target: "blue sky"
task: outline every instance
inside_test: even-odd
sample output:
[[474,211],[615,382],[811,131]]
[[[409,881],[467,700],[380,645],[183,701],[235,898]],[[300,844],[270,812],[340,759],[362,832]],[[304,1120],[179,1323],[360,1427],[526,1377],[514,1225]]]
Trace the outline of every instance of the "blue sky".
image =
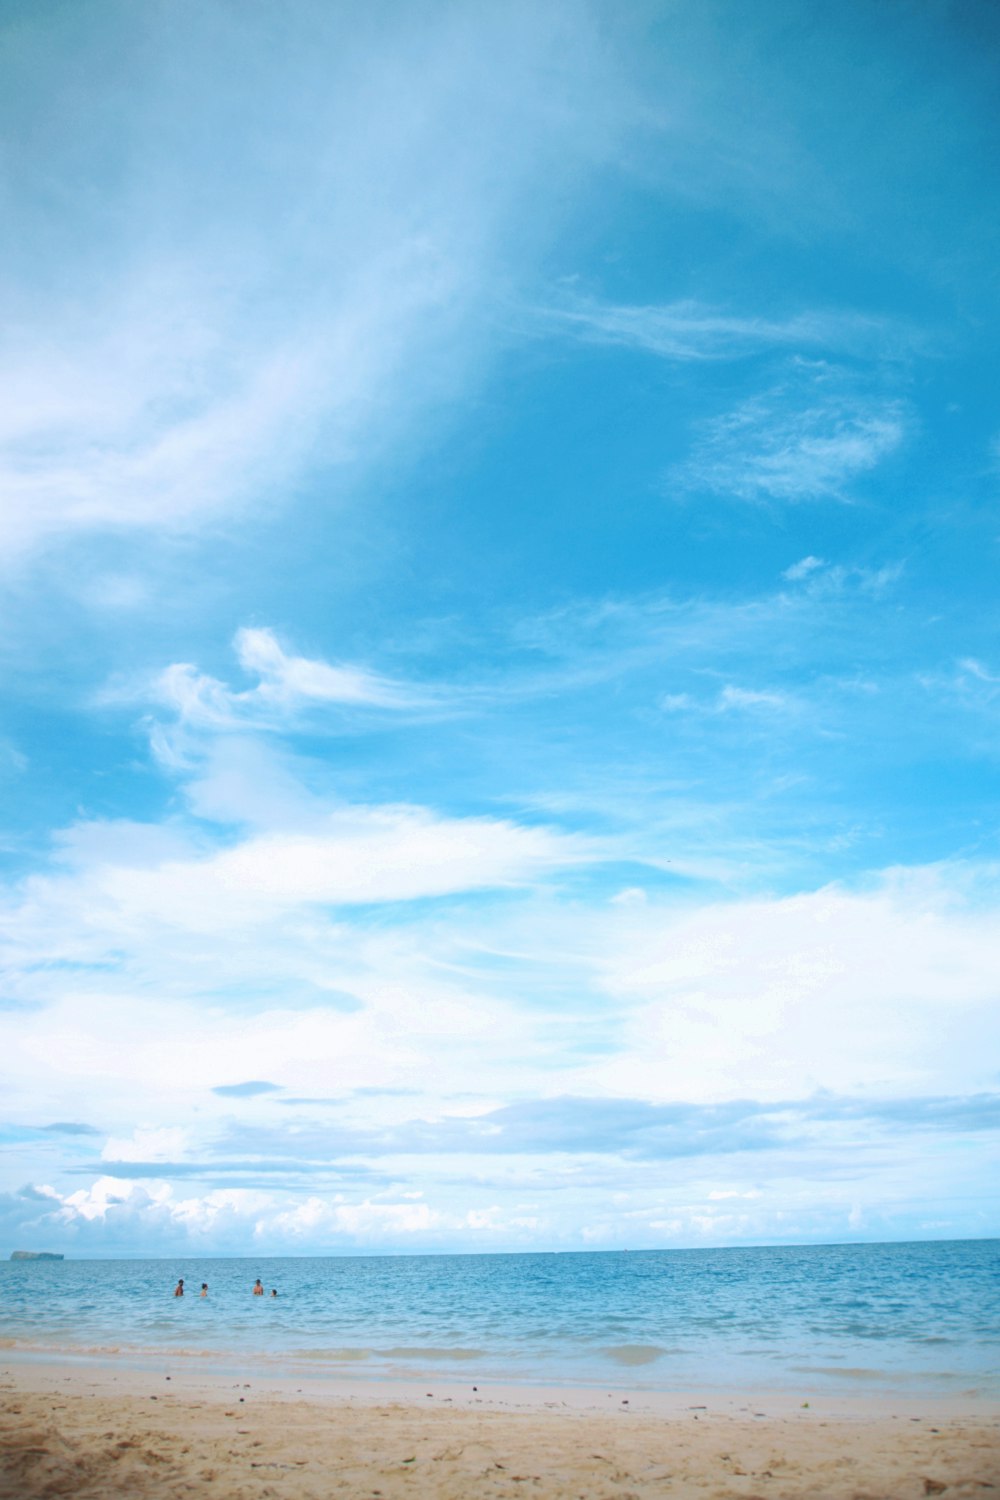
[[0,473],[3,706],[0,1245],[87,1254],[635,1247],[996,1234],[1000,884],[997,322],[997,12],[987,4],[372,4],[99,3],[4,7],[4,433]]

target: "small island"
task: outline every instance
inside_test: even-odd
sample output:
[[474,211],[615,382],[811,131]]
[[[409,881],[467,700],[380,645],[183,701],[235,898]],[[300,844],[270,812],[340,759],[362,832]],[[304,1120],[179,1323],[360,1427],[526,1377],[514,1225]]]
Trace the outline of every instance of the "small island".
[[63,1261],[64,1255],[60,1253],[36,1251],[14,1250],[10,1256],[10,1261]]

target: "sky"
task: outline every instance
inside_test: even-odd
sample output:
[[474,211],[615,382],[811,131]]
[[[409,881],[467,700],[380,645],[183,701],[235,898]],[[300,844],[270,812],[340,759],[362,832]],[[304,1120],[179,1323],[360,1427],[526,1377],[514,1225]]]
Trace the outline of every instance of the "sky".
[[1000,407],[997,403],[1000,11],[985,0],[793,0],[302,1],[252,0],[7,0],[2,11],[0,596],[0,878],[0,1245],[76,1256],[477,1252],[996,1236],[1000,1094]]

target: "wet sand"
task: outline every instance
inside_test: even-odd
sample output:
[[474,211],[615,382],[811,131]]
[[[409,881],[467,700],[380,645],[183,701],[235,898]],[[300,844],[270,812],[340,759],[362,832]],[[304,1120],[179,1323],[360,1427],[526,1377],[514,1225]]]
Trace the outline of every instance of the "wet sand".
[[949,1500],[1000,1500],[1000,1410],[992,1403],[969,1398],[810,1398],[808,1405],[786,1395],[708,1397],[472,1385],[430,1381],[389,1383],[210,1374],[177,1360],[155,1369],[37,1360],[6,1363],[0,1371],[0,1496],[14,1500],[71,1495],[82,1500],[162,1500],[195,1495],[211,1500],[323,1500],[338,1495],[385,1500],[471,1500],[531,1495],[546,1500],[677,1496],[781,1500],[911,1500],[942,1494]]

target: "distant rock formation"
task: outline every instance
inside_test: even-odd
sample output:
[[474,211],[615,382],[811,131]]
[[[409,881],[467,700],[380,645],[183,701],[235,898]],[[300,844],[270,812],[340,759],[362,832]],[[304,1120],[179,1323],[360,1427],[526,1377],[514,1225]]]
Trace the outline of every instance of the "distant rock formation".
[[11,1253],[10,1260],[15,1261],[60,1261],[64,1260],[64,1255],[60,1253],[17,1250]]

